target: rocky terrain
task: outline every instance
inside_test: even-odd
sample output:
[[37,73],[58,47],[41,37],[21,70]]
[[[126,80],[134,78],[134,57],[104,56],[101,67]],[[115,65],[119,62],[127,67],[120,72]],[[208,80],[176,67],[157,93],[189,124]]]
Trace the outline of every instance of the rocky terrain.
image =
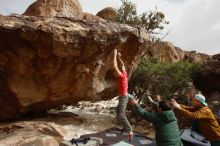
[[[82,135],[87,134],[98,132],[114,127],[120,127],[117,122],[115,113],[115,109],[118,102],[117,98],[107,101],[103,101],[95,103],[87,102],[80,102],[75,106],[63,106],[59,109],[55,109],[49,110],[46,114],[39,116],[28,117],[21,119],[17,121],[2,123],[0,125],[0,146],[48,146],[59,146],[63,140],[70,140],[73,138],[78,138]],[[151,124],[141,121],[137,121],[131,117],[131,113],[129,111],[127,114],[132,124],[132,127],[137,131],[149,137],[154,138],[154,131]]]

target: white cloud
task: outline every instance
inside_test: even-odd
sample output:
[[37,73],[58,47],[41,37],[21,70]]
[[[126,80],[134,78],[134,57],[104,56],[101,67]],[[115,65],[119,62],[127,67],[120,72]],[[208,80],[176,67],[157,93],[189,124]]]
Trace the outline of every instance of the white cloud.
[[[138,14],[146,11],[153,10],[157,6],[158,10],[164,12],[167,18],[171,22],[168,26],[166,31],[170,29],[170,34],[165,39],[172,42],[177,46],[182,48],[186,50],[194,50],[205,53],[212,54],[220,53],[220,19],[218,16],[220,13],[220,9],[218,8],[220,5],[220,0],[130,0],[137,4]],[[27,7],[35,0],[0,0],[0,14],[7,15],[11,13],[16,13],[20,14],[24,12]],[[121,4],[120,0],[79,0],[81,4],[84,11],[89,12],[95,14],[102,9],[109,6],[119,8]]]
[[8,15],[12,13],[22,14],[30,4],[34,2],[36,0],[0,0],[0,14],[7,15]]
[[[220,53],[220,41],[218,40],[220,37],[220,22],[218,17],[217,14],[220,14],[220,10],[218,9],[218,5],[220,5],[220,1],[216,0],[188,0],[183,3],[179,6],[174,9],[173,13],[177,12],[175,16],[174,14],[171,19],[171,27],[172,29],[170,34],[167,38],[167,40],[174,42],[174,44],[183,48],[187,50],[197,50],[198,52],[202,52],[210,54],[213,54]],[[172,20],[176,20],[174,21],[172,23]],[[172,11],[169,12],[172,13]]]

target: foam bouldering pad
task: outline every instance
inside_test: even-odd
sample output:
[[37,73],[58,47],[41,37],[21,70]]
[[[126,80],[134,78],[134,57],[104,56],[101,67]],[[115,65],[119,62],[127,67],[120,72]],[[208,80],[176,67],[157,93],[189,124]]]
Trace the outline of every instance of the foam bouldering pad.
[[121,129],[117,128],[112,128],[101,132],[90,134],[80,136],[83,137],[98,137],[103,139],[103,144],[101,146],[113,145],[118,146],[122,145],[121,142],[125,146],[125,143],[132,146],[132,145],[137,146],[155,146],[155,140],[151,139],[148,137],[142,135],[137,132],[134,132],[134,135],[132,139],[130,141],[128,138],[128,133],[125,132],[121,133]]
[[184,129],[180,131],[180,137],[184,145],[191,146],[211,146],[210,142],[206,140],[205,140],[204,136],[203,136],[200,134],[191,130],[192,129]]

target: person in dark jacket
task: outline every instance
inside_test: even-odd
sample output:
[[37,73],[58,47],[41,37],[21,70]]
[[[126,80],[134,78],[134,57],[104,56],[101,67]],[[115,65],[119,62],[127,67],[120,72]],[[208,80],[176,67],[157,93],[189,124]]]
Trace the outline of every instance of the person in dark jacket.
[[157,146],[183,146],[183,145],[180,138],[179,129],[177,124],[177,120],[174,113],[172,109],[172,107],[169,101],[160,101],[159,103],[158,112],[148,112],[142,109],[137,103],[134,99],[130,98],[129,101],[135,108],[135,110],[137,113],[137,114],[141,116],[144,120],[152,122],[155,128],[156,132],[155,139],[156,137],[156,142]]

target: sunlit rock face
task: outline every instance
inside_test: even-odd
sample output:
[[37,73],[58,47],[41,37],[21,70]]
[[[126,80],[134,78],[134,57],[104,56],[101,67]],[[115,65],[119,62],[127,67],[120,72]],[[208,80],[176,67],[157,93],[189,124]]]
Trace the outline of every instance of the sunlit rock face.
[[25,11],[24,15],[33,16],[39,16],[56,17],[73,17],[79,13],[83,12],[82,11],[82,8],[78,0],[37,0],[37,1],[30,5],[26,11]]
[[112,21],[116,21],[117,17],[117,10],[115,8],[111,7],[106,7],[108,8],[105,8],[97,13],[96,15],[104,19]]
[[162,42],[159,42],[149,45],[146,55],[147,56],[159,59],[160,61],[169,62],[175,62],[182,61],[186,60],[193,63],[202,63],[207,62],[205,61],[211,57],[211,56],[202,53],[198,53],[194,51],[185,51],[181,48],[177,47],[173,44],[170,42],[164,41],[160,41]]
[[122,58],[124,61],[129,75],[131,75],[146,50],[148,42],[148,37],[147,33],[144,29],[140,28],[131,27],[127,25],[119,24],[106,21],[100,18],[90,20],[83,18],[69,18],[47,17],[23,16],[0,16],[0,103],[1,107],[0,114],[0,119],[6,119],[15,117],[28,112],[37,112],[46,110],[61,104],[74,104],[82,100],[96,100],[113,98],[117,93],[116,87],[117,82],[113,74],[113,67],[112,62],[113,54],[113,50],[117,48],[122,54]]

